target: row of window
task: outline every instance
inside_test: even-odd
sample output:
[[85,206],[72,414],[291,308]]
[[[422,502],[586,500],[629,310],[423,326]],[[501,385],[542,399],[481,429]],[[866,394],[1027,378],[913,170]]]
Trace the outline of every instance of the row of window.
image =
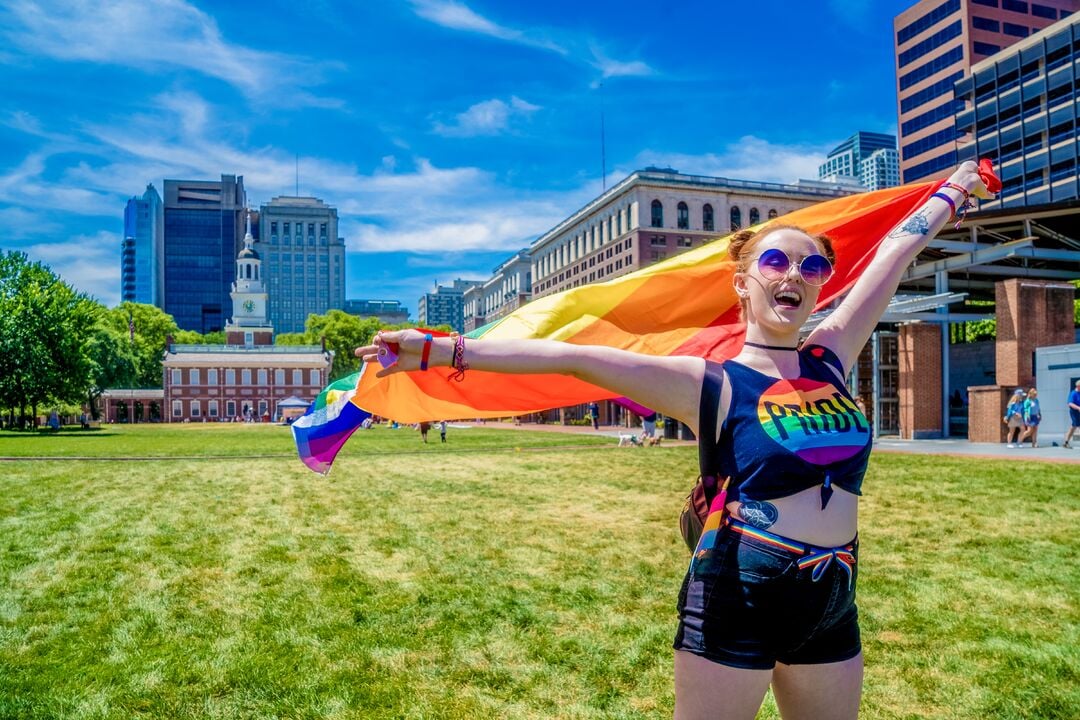
[[[290,231],[292,223],[283,221],[282,225],[283,235],[291,235]],[[278,232],[278,221],[270,221],[270,234],[275,236]],[[319,224],[319,232],[320,236],[327,236],[328,224],[324,222]],[[308,223],[307,226],[309,236],[315,235],[316,223]],[[303,235],[303,223],[297,222],[295,225],[297,235]]]
[[908,135],[922,129],[930,126],[944,119],[952,117],[963,106],[950,98],[942,104],[903,123],[901,127],[903,135]]
[[[269,405],[266,400],[258,400],[257,406],[244,403],[239,406],[241,411],[239,417],[247,417],[260,418],[268,413]],[[202,401],[192,399],[189,403],[189,416],[193,418],[202,418]],[[208,400],[206,418],[219,418],[219,400]],[[230,418],[238,417],[237,412],[237,401],[227,400],[225,404],[225,417]],[[173,400],[171,406],[172,416],[176,418],[183,417],[183,400]]]
[[[651,206],[651,227],[658,228],[664,227],[663,212],[663,206],[660,200],[653,200]],[[707,203],[702,207],[702,229],[708,232],[715,231],[714,212],[712,205]],[[689,229],[689,210],[686,202],[679,202],[677,208],[677,229]],[[730,231],[736,231],[742,227],[742,215],[739,206],[733,206],[730,210]],[[749,209],[749,225],[754,225],[760,222],[760,211],[755,206]],[[769,209],[768,218],[773,219],[777,217],[778,213],[776,209]]]
[[963,59],[963,49],[960,45],[931,60],[900,77],[899,81],[900,91],[904,90],[958,62]]
[[958,71],[943,79],[938,81],[906,98],[901,101],[901,112],[906,113],[913,109],[922,105],[944,94],[953,92],[954,83],[965,75],[962,71]]
[[960,0],[947,0],[945,2],[897,32],[897,45],[903,44],[931,26],[960,10]]
[[957,132],[955,127],[949,127],[910,143],[903,145],[903,158],[908,159],[914,157],[947,143],[955,141],[957,137]]
[[[188,368],[188,385],[195,386],[201,385],[202,372],[200,368]],[[207,368],[206,373],[207,380],[206,385],[211,386],[217,385],[219,381],[219,373],[217,368]],[[183,371],[179,368],[172,368],[171,373],[171,386],[183,386]],[[313,386],[322,386],[321,370],[311,369],[309,373],[309,384]],[[297,386],[304,384],[304,371],[300,369],[293,369],[291,385]],[[232,368],[226,368],[224,372],[225,385],[236,385],[236,370]],[[268,369],[260,367],[257,371],[257,385],[266,386],[268,382]],[[286,370],[278,367],[274,372],[274,385],[285,385]],[[241,385],[252,385],[252,369],[244,367],[241,371]]]
[[899,67],[903,68],[907,65],[962,34],[962,23],[959,19],[908,49],[899,54]]

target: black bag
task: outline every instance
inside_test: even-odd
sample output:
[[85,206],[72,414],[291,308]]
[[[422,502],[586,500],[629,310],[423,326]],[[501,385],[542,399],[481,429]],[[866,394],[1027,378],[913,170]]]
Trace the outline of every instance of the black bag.
[[[698,442],[700,475],[687,496],[679,518],[680,533],[692,553],[697,546],[713,499],[721,489],[717,476],[716,455],[717,414],[720,395],[724,379],[722,365],[707,361],[703,381],[699,412]],[[723,489],[727,487],[728,478],[724,480]]]

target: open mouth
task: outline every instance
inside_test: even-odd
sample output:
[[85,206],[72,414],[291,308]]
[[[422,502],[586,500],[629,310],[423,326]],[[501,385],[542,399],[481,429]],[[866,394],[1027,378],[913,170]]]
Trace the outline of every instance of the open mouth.
[[802,298],[801,294],[794,290],[787,289],[777,292],[774,296],[774,300],[778,306],[790,308],[797,308],[801,306]]

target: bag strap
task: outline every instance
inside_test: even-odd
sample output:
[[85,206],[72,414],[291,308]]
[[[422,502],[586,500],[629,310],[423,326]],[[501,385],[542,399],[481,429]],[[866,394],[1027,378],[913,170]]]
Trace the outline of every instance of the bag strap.
[[699,409],[698,445],[699,451],[699,467],[706,498],[710,504],[718,489],[717,438],[719,400],[724,381],[723,364],[706,360]]

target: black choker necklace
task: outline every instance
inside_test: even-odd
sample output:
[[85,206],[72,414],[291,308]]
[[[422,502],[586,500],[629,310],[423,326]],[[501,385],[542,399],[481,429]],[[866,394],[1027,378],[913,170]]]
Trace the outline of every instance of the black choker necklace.
[[748,341],[744,341],[744,346],[747,346],[761,349],[770,350],[797,351],[797,347],[776,346],[756,343]]

